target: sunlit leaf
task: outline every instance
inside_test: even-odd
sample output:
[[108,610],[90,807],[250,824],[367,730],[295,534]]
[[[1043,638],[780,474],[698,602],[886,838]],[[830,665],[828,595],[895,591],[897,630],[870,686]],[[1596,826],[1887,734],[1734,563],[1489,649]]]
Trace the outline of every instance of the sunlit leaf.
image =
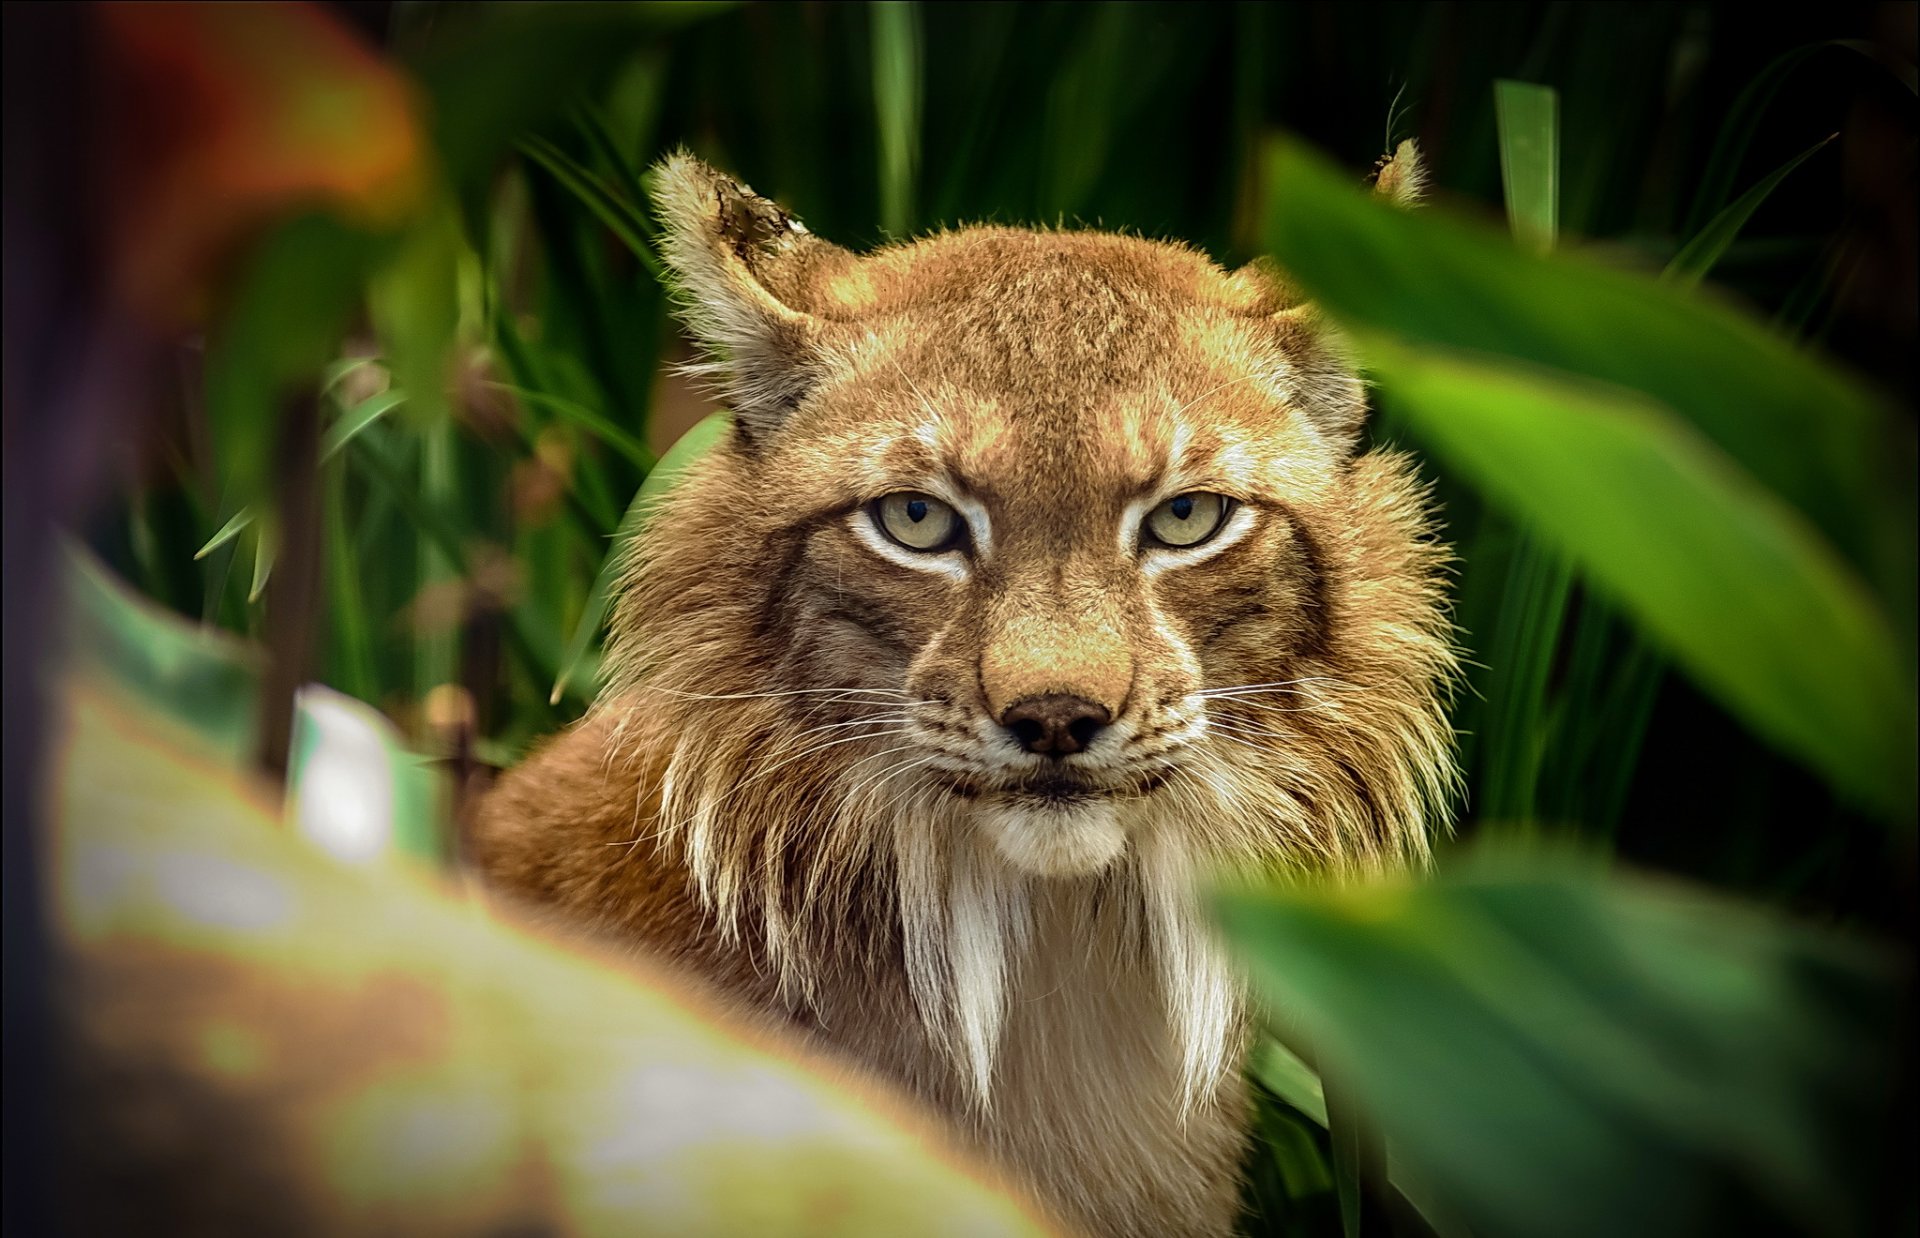
[[1542,253],[1552,250],[1557,236],[1559,217],[1559,145],[1558,96],[1551,88],[1517,81],[1503,80],[1495,83],[1496,114],[1500,144],[1502,177],[1509,222],[1517,239],[1528,248]]
[[908,0],[873,0],[871,6],[874,98],[880,149],[880,223],[892,236],[905,237],[914,223],[914,195],[919,159],[923,37],[917,7]]

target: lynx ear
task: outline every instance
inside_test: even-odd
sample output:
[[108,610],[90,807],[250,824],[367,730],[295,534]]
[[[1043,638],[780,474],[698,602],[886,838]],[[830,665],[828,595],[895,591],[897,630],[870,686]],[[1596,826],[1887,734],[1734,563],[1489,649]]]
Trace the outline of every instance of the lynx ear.
[[1395,205],[1410,208],[1419,205],[1425,194],[1427,186],[1427,171],[1418,147],[1411,138],[1401,142],[1391,155],[1383,156],[1376,166],[1373,179],[1375,193]]
[[1263,257],[1247,264],[1229,276],[1229,287],[1245,313],[1261,325],[1259,333],[1274,359],[1267,376],[1270,386],[1283,393],[1289,406],[1307,419],[1345,454],[1357,447],[1367,411],[1365,391],[1348,348],[1338,332],[1278,267]]
[[714,377],[743,437],[751,443],[778,429],[817,379],[819,322],[808,311],[806,289],[825,258],[847,254],[809,234],[803,224],[773,203],[683,151],[665,158],[654,170],[652,191],[662,231],[659,243],[682,319],[708,356],[691,369]]

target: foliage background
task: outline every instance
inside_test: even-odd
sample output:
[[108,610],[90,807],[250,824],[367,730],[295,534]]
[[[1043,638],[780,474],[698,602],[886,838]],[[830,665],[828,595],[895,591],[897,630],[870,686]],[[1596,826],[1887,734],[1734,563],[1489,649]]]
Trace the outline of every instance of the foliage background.
[[[1360,176],[1403,137],[1420,140],[1440,205],[1499,224],[1506,206],[1496,81],[1536,82],[1555,91],[1559,244],[1620,268],[1658,272],[1740,195],[1808,150],[1715,256],[1709,280],[1726,297],[1864,379],[1889,414],[1878,430],[1897,479],[1864,518],[1895,547],[1911,551],[1915,246],[1913,5],[1812,5],[1759,19],[1736,5],[793,4],[584,6],[549,13],[469,4],[338,4],[326,12],[400,71],[413,103],[363,91],[364,113],[327,118],[351,138],[339,166],[368,168],[413,106],[424,119],[422,172],[382,223],[377,187],[283,195],[239,232],[200,304],[145,349],[125,433],[99,450],[111,479],[83,523],[87,540],[114,572],[175,613],[255,638],[288,667],[380,707],[418,749],[449,762],[458,801],[530,742],[575,718],[591,695],[602,569],[634,495],[661,455],[709,409],[667,366],[686,353],[655,278],[643,183],[651,161],[684,144],[794,209],[815,232],[856,248],[970,220],[1086,224],[1190,241],[1232,266],[1269,250],[1280,183],[1268,182],[1270,140],[1289,133]],[[1914,871],[1911,808],[1865,809],[1703,689],[1531,527],[1439,452],[1428,464],[1458,557],[1457,617],[1473,663],[1457,715],[1469,784],[1458,836],[1558,840],[1864,936],[1899,939],[1911,928]],[[1250,1230],[1445,1226],[1430,1207],[1411,1218],[1382,1166],[1367,1167],[1365,1122],[1348,1150],[1293,1098],[1270,1096]],[[1898,632],[1910,702],[1914,603],[1910,574],[1862,565]],[[1371,435],[1423,449],[1418,416],[1387,381]],[[1885,1117],[1856,1118],[1850,1150],[1885,1145]],[[1711,1195],[1734,1218],[1761,1206],[1735,1191]],[[363,211],[301,216],[334,192]],[[1858,1191],[1889,1189],[1869,1165]]]

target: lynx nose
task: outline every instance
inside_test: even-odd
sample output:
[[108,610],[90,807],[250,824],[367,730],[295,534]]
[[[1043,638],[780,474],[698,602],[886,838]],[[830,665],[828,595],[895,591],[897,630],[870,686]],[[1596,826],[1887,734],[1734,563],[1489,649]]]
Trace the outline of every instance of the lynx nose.
[[1061,693],[1028,698],[1016,702],[1005,711],[1000,720],[1025,751],[1059,758],[1083,751],[1112,718],[1106,707],[1081,697]]

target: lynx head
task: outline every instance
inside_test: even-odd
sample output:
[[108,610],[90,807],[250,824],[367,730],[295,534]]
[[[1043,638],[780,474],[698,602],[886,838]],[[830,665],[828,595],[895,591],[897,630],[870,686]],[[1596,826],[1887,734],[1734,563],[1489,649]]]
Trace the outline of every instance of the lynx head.
[[[759,935],[802,999],[810,975],[847,949],[899,951],[927,1018],[986,1094],[1007,976],[1020,960],[1033,899],[1091,889],[1125,943],[1160,966],[1189,1084],[1200,1093],[1221,1069],[1236,1005],[1189,902],[1195,874],[1226,863],[1359,872],[1420,861],[1453,779],[1442,701],[1453,663],[1423,496],[1401,456],[1358,452],[1365,392],[1327,333],[1276,272],[1257,266],[1229,274],[1192,249],[1115,234],[971,227],[859,255],[816,238],[780,207],[682,155],[654,173],[666,261],[735,430],[679,487],[636,545],[615,625],[609,708],[671,740],[658,833],[684,853],[724,924]],[[873,890],[892,900],[892,922],[873,925]]]

